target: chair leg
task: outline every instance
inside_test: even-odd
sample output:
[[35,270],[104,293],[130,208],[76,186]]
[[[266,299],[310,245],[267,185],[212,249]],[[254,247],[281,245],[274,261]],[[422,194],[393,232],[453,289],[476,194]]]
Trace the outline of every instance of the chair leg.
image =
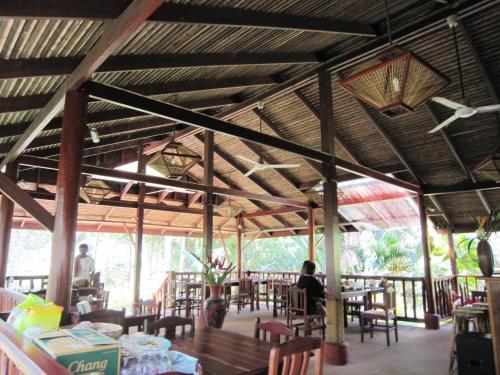
[[395,336],[395,341],[398,342],[398,327],[397,318],[394,319]]
[[364,342],[364,337],[365,325],[363,319],[360,319],[361,333],[361,342]]
[[389,324],[389,320],[387,317],[385,320],[386,336],[387,346],[390,346],[390,339]]

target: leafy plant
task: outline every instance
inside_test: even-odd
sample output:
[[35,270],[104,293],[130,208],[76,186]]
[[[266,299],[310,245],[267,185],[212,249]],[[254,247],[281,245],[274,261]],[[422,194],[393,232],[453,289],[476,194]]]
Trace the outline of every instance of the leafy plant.
[[207,260],[205,261],[198,256],[192,252],[188,252],[203,266],[203,273],[205,277],[206,283],[209,285],[222,285],[226,279],[235,268],[235,264],[231,263],[225,268],[226,259],[217,257],[214,259],[205,251],[205,256]]

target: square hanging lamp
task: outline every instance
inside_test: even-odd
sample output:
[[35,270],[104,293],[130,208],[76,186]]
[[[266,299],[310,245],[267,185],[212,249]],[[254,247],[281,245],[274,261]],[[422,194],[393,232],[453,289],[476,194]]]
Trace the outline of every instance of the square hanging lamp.
[[228,198],[223,202],[215,207],[215,211],[221,215],[225,217],[235,217],[242,212],[244,208],[238,203]]
[[186,146],[179,142],[172,141],[162,150],[149,161],[148,166],[160,173],[166,177],[173,177],[175,178],[182,177],[187,171],[201,160],[201,156]]
[[500,147],[497,147],[494,151],[478,164],[474,170],[474,172],[479,174],[486,178],[487,178],[496,182],[500,181]]
[[346,78],[340,82],[340,86],[353,95],[375,108],[380,112],[390,117],[396,117],[413,112],[416,107],[436,94],[450,83],[449,79],[414,54],[398,46],[393,46],[360,66]]
[[107,183],[102,180],[96,179],[88,179],[80,189],[80,193],[79,194],[82,199],[88,203],[98,204],[113,190]]

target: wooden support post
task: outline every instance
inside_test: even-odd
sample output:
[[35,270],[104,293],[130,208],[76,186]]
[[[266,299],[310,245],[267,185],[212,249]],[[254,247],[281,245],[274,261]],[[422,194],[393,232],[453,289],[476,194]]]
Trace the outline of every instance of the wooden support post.
[[[142,263],[142,250],[143,244],[144,222],[144,210],[145,188],[145,183],[139,183],[139,190],[137,211],[136,232],[135,241],[134,284],[133,299],[134,303],[138,303],[140,300],[140,283]],[[136,173],[145,174],[146,168],[146,155],[143,154],[143,147],[142,143],[139,147],[138,156],[138,169]]]
[[[14,202],[5,195],[3,195],[1,199],[0,214],[0,288],[4,288],[6,285],[5,281],[6,277],[7,266],[11,233],[14,208]],[[9,162],[6,167],[6,177],[10,178],[13,182],[17,179],[18,166],[16,162]]]
[[243,220],[241,215],[238,215],[236,222],[237,226],[236,227],[236,269],[238,274],[238,278],[242,278],[242,232]]
[[451,274],[455,276],[455,278],[452,284],[453,291],[458,295],[458,281],[456,277],[458,275],[457,264],[456,254],[453,236],[452,229],[448,227],[447,232],[447,236],[449,249],[450,263]]
[[428,329],[432,329],[436,330],[439,329],[439,323],[440,317],[435,312],[435,307],[433,289],[430,254],[430,249],[428,237],[427,218],[424,202],[424,198],[422,194],[417,194],[417,203],[419,211],[420,224],[421,228],[421,238],[424,260],[424,281],[426,293],[427,310],[424,317],[425,321],[425,327]]
[[[213,193],[210,191],[205,193],[204,198],[203,221],[203,247],[208,257],[212,257],[213,239]],[[214,160],[214,133],[211,131],[205,131],[204,142],[205,142],[204,151],[204,172],[203,183],[209,186],[213,186]]]
[[71,298],[71,290],[73,267],[73,260],[77,222],[78,207],[84,137],[87,130],[86,118],[88,95],[77,91],[68,91],[66,95],[61,138],[61,151],[59,159],[55,204],[56,209],[55,216],[50,268],[47,291],[47,299],[63,307],[65,312],[69,313]]
[[320,122],[322,146],[322,151],[332,155],[331,162],[322,162],[322,172],[324,179],[324,214],[327,288],[327,303],[325,357],[326,362],[333,365],[344,365],[348,362],[347,346],[344,341],[343,305],[341,294],[341,283],[340,258],[341,254],[340,243],[340,234],[338,214],[338,207],[335,162],[335,138],[333,124],[332,91],[330,73],[326,70],[321,70],[318,74],[320,110]]
[[309,207],[307,212],[308,216],[308,244],[309,256],[309,260],[314,261],[315,259],[315,215],[313,207]]

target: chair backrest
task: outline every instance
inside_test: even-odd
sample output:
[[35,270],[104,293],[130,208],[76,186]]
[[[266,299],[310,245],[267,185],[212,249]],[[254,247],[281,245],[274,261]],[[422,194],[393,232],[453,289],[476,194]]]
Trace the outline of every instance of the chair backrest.
[[269,333],[270,339],[269,341],[274,344],[280,344],[281,337],[284,337],[284,340],[287,341],[291,338],[295,337],[294,331],[281,322],[271,321],[265,322],[261,322],[260,318],[256,318],[254,328],[254,337],[260,340],[261,338],[260,332],[262,331],[262,339],[267,342],[267,333]]
[[[313,351],[315,355],[315,362],[314,375],[323,375],[323,359],[324,343],[322,339],[314,337],[300,337],[279,345],[272,348],[270,354],[268,375],[306,375],[309,364],[310,352]],[[280,363],[282,363],[282,370],[279,372]]]
[[287,308],[287,314],[298,314],[307,315],[307,293],[306,289],[302,289],[297,287],[288,287]]
[[395,289],[394,284],[390,283],[387,283],[384,287],[383,297],[384,301],[384,310],[387,312],[393,312],[396,308],[396,293]]
[[165,329],[164,337],[170,340],[175,339],[177,327],[182,327],[181,336],[185,336],[186,332],[185,327],[190,326],[189,336],[193,338],[195,331],[195,320],[194,315],[190,318],[185,318],[178,316],[168,316],[150,323],[149,324],[146,320],[144,325],[145,331],[149,334],[153,334],[157,337],[161,329]]
[[239,292],[240,294],[247,293],[251,293],[253,289],[253,282],[251,279],[245,278],[243,278],[239,280]]
[[103,290],[99,290],[98,293],[97,297],[102,300],[100,304],[102,310],[103,309],[108,309],[109,299],[109,291],[102,289]]
[[121,310],[101,309],[102,310],[97,310],[84,314],[79,314],[80,321],[101,322],[108,323],[112,323],[122,325],[125,317],[125,309]]
[[159,319],[159,317],[161,309],[161,301],[157,302],[152,299],[142,300],[141,298],[139,305],[139,310],[140,314],[154,314],[158,316]]

